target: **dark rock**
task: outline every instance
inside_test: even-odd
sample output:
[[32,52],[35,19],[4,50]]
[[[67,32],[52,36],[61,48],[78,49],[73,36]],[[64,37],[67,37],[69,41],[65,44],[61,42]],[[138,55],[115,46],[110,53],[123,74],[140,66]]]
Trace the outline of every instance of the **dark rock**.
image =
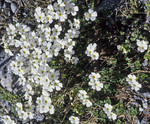
[[116,6],[117,8],[120,4],[121,0],[102,0],[104,1],[100,2],[100,4],[98,8],[97,9],[98,12],[103,12],[107,10],[112,10],[116,9]]

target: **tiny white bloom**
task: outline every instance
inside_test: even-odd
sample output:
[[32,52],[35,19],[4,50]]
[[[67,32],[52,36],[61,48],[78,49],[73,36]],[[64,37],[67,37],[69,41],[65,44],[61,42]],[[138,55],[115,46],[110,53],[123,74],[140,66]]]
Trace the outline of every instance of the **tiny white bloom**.
[[132,74],[128,75],[128,78],[127,76],[126,80],[129,84],[133,84],[131,83],[136,81],[136,76],[134,75],[130,75]]
[[84,13],[85,18],[88,22],[89,20],[94,21],[95,20],[97,16],[97,12],[92,10],[93,9],[89,9],[88,12]]
[[140,84],[136,81],[131,84],[131,89],[135,89],[133,90],[137,91],[142,87],[141,84]]
[[143,52],[146,50],[147,50],[148,46],[148,45],[147,41],[141,40],[143,41],[137,40],[138,51]]
[[88,98],[87,93],[85,90],[79,90],[78,97],[83,100],[84,99]]
[[115,113],[111,112],[107,114],[108,118],[114,120],[116,120],[117,116]]
[[87,99],[83,99],[82,103],[83,101],[83,105],[86,105],[86,107],[91,107],[92,106],[92,102],[91,101]]
[[49,112],[50,114],[54,114],[54,106],[53,105],[49,105]]
[[71,123],[72,124],[79,124],[79,118],[74,116],[71,116],[69,119]]
[[113,107],[109,104],[107,103],[105,104],[103,109],[106,114],[111,112]]

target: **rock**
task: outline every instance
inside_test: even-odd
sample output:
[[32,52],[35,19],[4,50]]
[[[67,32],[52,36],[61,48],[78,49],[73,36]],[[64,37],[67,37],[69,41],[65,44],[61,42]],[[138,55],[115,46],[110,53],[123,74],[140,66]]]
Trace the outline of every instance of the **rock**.
[[113,10],[120,5],[121,0],[103,0],[100,4],[98,8],[97,9],[98,12],[102,12],[108,10]]
[[18,9],[18,4],[15,2],[11,2],[11,5],[10,5],[12,13],[15,14],[16,14],[16,13]]
[[12,90],[12,80],[13,82],[12,77],[12,72],[9,65],[11,60],[12,60],[13,57],[9,57],[4,51],[1,51],[0,54],[0,83],[2,86],[3,87],[7,89],[7,90],[11,92]]

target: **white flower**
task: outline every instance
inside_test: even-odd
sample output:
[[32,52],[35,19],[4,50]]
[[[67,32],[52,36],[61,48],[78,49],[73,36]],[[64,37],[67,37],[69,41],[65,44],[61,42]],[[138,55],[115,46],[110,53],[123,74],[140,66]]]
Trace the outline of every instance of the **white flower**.
[[12,39],[10,45],[15,45],[15,47],[19,47],[21,44],[22,43],[18,40],[14,39]]
[[20,35],[24,34],[29,31],[30,31],[30,27],[29,27],[26,25],[21,25],[19,29],[19,33]]
[[10,51],[8,44],[7,46],[7,42],[4,46],[5,50],[5,54],[6,53],[11,56],[15,55]]
[[52,84],[56,89],[57,91],[61,90],[62,86],[63,88],[62,82],[61,84],[59,80],[54,80],[56,81],[52,82]]
[[38,104],[42,104],[42,97],[37,97],[36,102]]
[[142,87],[141,84],[140,84],[136,81],[134,81],[131,85],[131,89],[135,89],[133,90],[137,91]]
[[57,20],[59,17],[58,13],[56,12],[52,12],[51,14],[53,18],[53,19]]
[[51,98],[47,96],[45,97],[43,97],[42,102],[44,105],[48,105],[51,104]]
[[107,114],[108,118],[114,120],[116,120],[117,116],[115,113],[111,112]]
[[71,59],[71,63],[76,65],[77,64],[79,60],[78,57],[72,57]]
[[57,11],[59,21],[62,22],[64,22],[67,18],[67,13],[66,15],[65,11]]
[[87,99],[83,99],[82,103],[84,103],[82,104],[87,106],[85,107],[91,107],[92,106],[92,102],[91,101]]
[[58,56],[60,49],[61,48],[55,47],[53,46],[49,51],[52,55],[57,56]]
[[93,44],[89,44],[87,47],[87,51],[86,49],[85,54],[87,54],[87,56],[93,56],[91,55],[95,52],[97,44],[95,43]]
[[53,16],[51,15],[46,15],[45,20],[46,23],[50,23],[50,25],[53,21]]
[[23,49],[20,50],[22,56],[27,57],[28,57],[28,56],[30,53],[28,49],[23,48]]
[[74,6],[76,5],[73,3],[68,3],[66,6],[67,14],[70,14],[71,12],[72,16],[75,16],[76,15],[78,10],[79,10],[78,6]]
[[49,79],[54,80],[58,80],[60,73],[59,71],[55,71],[55,69],[50,69]]
[[61,26],[56,24],[55,26],[54,24],[54,28],[52,30],[54,35],[60,35],[61,31],[62,31],[62,27]]
[[24,120],[25,120],[29,117],[28,116],[27,112],[26,112],[22,110],[23,111],[21,111],[18,113],[19,117],[20,118]]
[[13,61],[10,63],[10,65],[12,70],[17,70],[18,66],[17,68],[18,65],[17,62]]
[[53,12],[54,10],[52,5],[50,3],[47,7],[49,13]]
[[64,2],[61,1],[63,0],[56,0],[58,1],[54,3],[54,8],[57,12],[57,10],[63,11],[64,10],[64,6],[65,6]]
[[103,109],[106,114],[110,113],[111,112],[113,107],[109,104],[107,103],[105,104]]
[[32,104],[32,96],[26,92],[24,96],[27,101],[28,99],[28,104]]
[[34,58],[38,58],[38,60],[41,56],[41,52],[42,53],[41,49],[35,48],[34,47],[34,51],[32,53]]
[[38,22],[42,22],[43,23],[45,19],[45,14],[42,12],[40,7],[37,7],[35,10],[35,11],[34,15],[37,21]]
[[136,81],[136,76],[134,75],[130,75],[132,74],[128,75],[128,78],[127,76],[126,80],[129,84],[133,84],[131,83]]
[[84,13],[85,18],[88,22],[89,20],[94,21],[95,20],[97,16],[97,12],[92,10],[93,9],[89,9],[88,12]]
[[143,52],[146,50],[147,50],[148,46],[148,45],[147,41],[141,40],[143,41],[137,40],[138,51]]
[[44,89],[45,89],[50,92],[53,92],[54,88],[54,87],[50,82],[48,85],[48,83],[44,85],[43,88]]
[[71,116],[69,119],[71,123],[72,124],[79,124],[79,118],[74,116]]
[[27,112],[28,116],[29,119],[33,119],[34,113],[30,112]]
[[59,45],[57,46],[59,47],[63,49],[64,49],[65,45],[65,42],[62,40],[58,40]]
[[96,52],[93,52],[91,56],[92,58],[92,60],[98,60],[99,56],[100,55]]
[[2,120],[4,123],[5,124],[17,124],[12,120],[11,120],[10,116],[6,115],[5,114],[2,118]]
[[96,82],[92,83],[92,89],[97,90],[95,91],[99,91],[103,88],[103,84],[99,82],[101,81],[94,81]]
[[64,0],[64,2],[65,6],[71,2],[71,0]]
[[7,34],[10,35],[8,34],[13,35],[16,33],[16,29],[14,25],[12,24],[7,25],[10,26],[6,28]]
[[19,31],[19,29],[21,25],[20,23],[16,23],[15,28],[16,26],[16,31]]
[[78,19],[74,19],[74,21],[73,25],[74,25],[76,29],[80,29],[80,20]]
[[89,75],[89,79],[92,81],[96,81],[102,76],[98,73],[95,73],[93,72]]
[[72,30],[68,30],[68,33],[65,33],[66,38],[64,39],[69,40],[71,40],[71,42],[73,37],[74,39],[74,35]]
[[64,54],[74,55],[73,54],[75,53],[72,46],[69,46],[68,48],[64,50]]
[[[48,98],[46,97],[51,98],[49,97],[50,95],[48,91],[47,93],[47,91],[43,89],[42,92],[42,98]],[[51,104],[51,99],[50,102]]]
[[16,111],[21,111],[22,109],[22,103],[16,103],[17,109],[16,107]]
[[24,91],[28,91],[26,92],[32,95],[33,95],[34,91],[32,91],[32,86],[29,84],[26,85],[26,90]]
[[54,106],[50,104],[49,107],[49,112],[50,114],[54,114]]
[[49,110],[48,106],[43,104],[40,105],[36,107],[38,108],[40,113],[47,113]]
[[34,112],[35,104],[34,106],[31,102],[31,104],[27,103],[26,105],[25,103],[26,111],[27,112]]
[[37,76],[34,77],[35,83],[40,84],[42,84],[43,80],[43,77],[37,75]]
[[79,90],[78,97],[82,100],[88,98],[87,93],[85,90]]
[[24,70],[20,67],[18,67],[15,71],[14,69],[14,73],[17,75],[21,76],[21,77],[25,74]]
[[18,80],[19,84],[24,86],[26,82],[26,81],[25,77],[20,77]]

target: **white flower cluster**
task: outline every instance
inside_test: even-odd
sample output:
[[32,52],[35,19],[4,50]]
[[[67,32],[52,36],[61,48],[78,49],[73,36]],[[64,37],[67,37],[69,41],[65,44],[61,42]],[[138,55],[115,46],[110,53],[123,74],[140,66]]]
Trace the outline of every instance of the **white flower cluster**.
[[20,119],[27,120],[27,117],[29,119],[33,119],[34,113],[33,114],[34,110],[34,105],[26,103],[25,106],[26,110],[24,110],[22,103],[17,103],[16,106],[16,110],[18,114]]
[[51,100],[50,96],[49,98],[49,93],[48,93],[44,91],[43,92],[41,96],[37,98],[36,103],[37,103],[36,110],[40,112],[41,113],[45,113],[49,112],[50,114],[54,114],[54,106],[50,103],[52,103]]
[[37,7],[35,11],[37,12],[34,15],[38,22],[47,23],[52,23],[54,19],[55,20],[59,20],[60,22],[64,22],[68,17],[69,14],[72,14],[70,15],[74,16],[76,15],[78,10],[79,10],[77,6],[76,7],[74,3],[71,3],[71,0],[56,0],[58,1],[54,3],[52,7],[52,5],[49,5],[45,11],[46,12],[42,12],[41,8],[39,7]]
[[88,98],[87,92],[84,90],[79,90],[78,97],[82,100],[82,104],[85,105],[87,106],[85,107],[91,107],[92,105],[92,103]]
[[89,9],[87,13],[86,11],[84,14],[86,20],[89,21],[89,20],[94,21],[95,20],[97,16],[97,12],[92,9]]
[[86,55],[91,57],[93,61],[94,60],[98,60],[99,56],[98,52],[95,51],[96,49],[97,44],[95,42],[94,44],[90,44],[88,45],[86,50],[85,53]]
[[74,116],[71,116],[69,119],[71,123],[72,124],[79,124],[79,118]]
[[99,73],[94,73],[93,71],[89,76],[90,81],[89,82],[88,84],[92,87],[91,88],[97,91],[100,91],[103,87],[103,83],[100,82],[99,79],[101,77]]
[[135,90],[136,91],[137,91],[142,87],[141,84],[139,84],[136,80],[136,76],[134,75],[130,75],[132,74],[128,75],[127,79],[126,77],[126,81],[127,81],[130,86],[131,84],[131,89]]
[[10,118],[10,116],[6,115],[4,115],[2,119],[2,120],[4,123],[5,124],[16,124],[15,121]]
[[[75,45],[75,41],[73,39],[78,37],[80,33],[79,31],[80,27],[80,23],[79,19],[74,18],[72,23],[67,17],[74,16],[77,14],[78,8],[75,4],[70,1],[72,0],[58,0],[52,5],[48,5],[43,11],[40,7],[36,7],[34,15],[38,23],[40,23],[34,31],[29,27],[27,25],[18,23],[14,25],[10,24],[6,29],[8,37],[3,36],[3,41],[6,54],[7,52],[10,56],[14,55],[12,51],[14,47],[19,50],[16,56],[14,61],[11,62],[10,66],[14,73],[20,77],[18,81],[20,85],[23,85],[25,92],[24,98],[28,101],[23,109],[21,102],[16,104],[16,110],[18,113],[20,119],[25,120],[29,119],[33,119],[34,113],[36,112],[43,113],[47,113],[54,114],[54,107],[51,103],[51,99],[48,93],[52,93],[55,90],[60,91],[63,86],[61,82],[60,83],[59,78],[60,72],[53,69],[46,63],[51,61],[53,57],[58,56],[60,50],[64,50],[64,58],[67,62],[71,62],[73,64],[77,64],[79,59],[71,56],[75,53],[73,49]],[[42,95],[36,98],[36,106],[33,105],[32,97],[37,91],[34,92],[33,87],[38,87],[42,87]],[[69,25],[70,29],[65,29],[62,22],[66,21],[67,18]]]
[[143,40],[142,41],[138,40],[137,39],[137,43],[136,43],[138,47],[138,51],[143,52],[146,50],[147,50],[148,46],[148,42]]
[[116,120],[117,116],[116,114],[112,112],[112,108],[113,108],[110,104],[106,103],[104,106],[103,111],[104,109],[105,114],[107,114],[108,118],[114,120]]
[[25,96],[24,94],[26,101],[27,99],[27,101],[24,106],[25,106],[24,109],[22,103],[16,103],[16,110],[18,114],[20,119],[26,120],[29,119],[33,119],[34,114],[34,110],[35,106],[33,104],[32,99],[32,95],[34,95],[34,91],[32,90],[32,86],[29,84],[27,84],[24,88],[25,92]]
[[[18,83],[23,86],[24,92],[25,92],[24,96],[25,100],[26,100],[24,104],[20,103],[16,103],[16,110],[18,114],[20,119],[24,121],[27,121],[34,118],[35,113],[39,113],[41,114],[45,113],[54,114],[54,107],[51,100],[50,95],[53,91],[60,91],[63,85],[59,80],[60,73],[56,70],[51,68],[48,64],[54,57],[58,56],[60,51],[64,51],[63,56],[66,61],[76,65],[79,61],[78,57],[73,57],[75,51],[73,50],[76,43],[74,39],[79,37],[80,23],[79,19],[76,19],[75,17],[79,9],[76,5],[70,1],[72,0],[58,0],[54,1],[45,8],[37,7],[35,10],[34,16],[38,23],[34,30],[31,30],[31,28],[24,24],[19,23],[15,24],[9,24],[6,30],[8,35],[3,36],[2,40],[4,44],[5,52],[11,56],[15,55],[15,60],[10,63],[11,68],[14,74],[19,76]],[[94,44],[90,44],[87,48],[86,54],[92,57],[93,60],[97,60],[99,58],[99,54],[95,50],[97,46],[95,42]],[[80,89],[78,96],[82,99],[82,103],[88,107],[92,106],[92,102],[88,98],[86,91]],[[94,21],[97,16],[97,12],[90,9],[84,14],[86,20]],[[73,123],[78,124],[79,122],[79,117],[72,116],[68,119]],[[99,86],[98,80],[94,79],[92,83],[95,83],[95,89],[98,90],[103,87],[101,83]],[[13,123],[9,117],[4,117],[4,121]],[[37,95],[34,94],[38,94],[38,97],[34,97],[35,101],[33,101],[32,97]],[[34,90],[40,87],[40,92]],[[70,20],[68,19],[73,16],[73,19]],[[18,53],[14,54],[16,50]],[[64,24],[63,22],[67,22],[69,22]],[[70,26],[66,26],[67,23]]]

